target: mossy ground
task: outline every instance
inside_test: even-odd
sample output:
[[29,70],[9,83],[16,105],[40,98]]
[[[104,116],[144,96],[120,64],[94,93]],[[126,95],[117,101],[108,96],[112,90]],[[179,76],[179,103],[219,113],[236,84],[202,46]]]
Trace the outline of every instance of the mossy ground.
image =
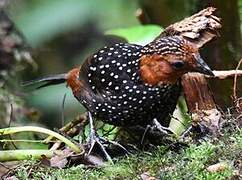
[[[153,177],[160,179],[227,179],[233,177],[235,178],[235,174],[242,173],[240,172],[242,157],[241,158],[242,140],[242,130],[238,130],[235,132],[230,130],[230,132],[226,132],[223,136],[219,138],[207,137],[199,141],[199,143],[192,143],[187,147],[183,147],[179,150],[167,150],[167,146],[159,146],[154,150],[147,152],[143,152],[117,159],[113,165],[110,164],[104,167],[87,168],[83,165],[81,165],[64,169],[58,169],[36,165],[36,163],[30,162],[16,169],[15,176],[20,179],[26,179],[30,178],[37,179],[102,179],[140,179],[142,173],[147,173]],[[211,165],[215,164],[220,162],[223,162],[227,164],[226,168],[222,171],[218,172],[209,172],[206,168]]]

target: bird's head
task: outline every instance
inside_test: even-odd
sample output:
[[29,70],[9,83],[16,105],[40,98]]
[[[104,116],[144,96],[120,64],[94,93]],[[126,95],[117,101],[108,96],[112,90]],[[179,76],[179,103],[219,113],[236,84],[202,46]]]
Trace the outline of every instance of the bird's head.
[[176,36],[172,36],[170,37],[160,38],[145,46],[142,51],[143,55],[140,62],[140,74],[143,81],[151,85],[155,85],[164,83],[165,84],[173,84],[184,74],[188,72],[199,72],[208,75],[212,76],[214,75],[212,71],[201,57],[197,48],[196,45],[180,37]]

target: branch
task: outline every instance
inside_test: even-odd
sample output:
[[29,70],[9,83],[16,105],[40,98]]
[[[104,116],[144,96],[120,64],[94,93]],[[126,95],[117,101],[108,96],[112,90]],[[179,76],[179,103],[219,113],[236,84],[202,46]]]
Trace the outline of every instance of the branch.
[[230,78],[234,78],[235,76],[239,77],[242,76],[242,70],[225,70],[221,71],[213,71],[214,75],[215,75],[214,77],[210,76],[205,75],[207,76],[204,77],[209,78],[216,78],[221,80]]
[[178,35],[183,37],[193,43],[197,45],[199,48],[214,38],[218,36],[218,30],[221,28],[220,19],[214,15],[214,13],[216,9],[212,7],[207,7],[209,8],[204,9],[197,13],[191,16],[171,25],[166,28],[164,32],[162,32],[158,38],[161,37],[165,36]]

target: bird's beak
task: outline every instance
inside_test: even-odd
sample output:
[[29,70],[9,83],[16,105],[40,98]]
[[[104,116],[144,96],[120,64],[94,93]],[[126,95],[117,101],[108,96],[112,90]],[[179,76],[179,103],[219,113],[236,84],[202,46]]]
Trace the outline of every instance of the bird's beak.
[[195,56],[197,63],[197,64],[195,68],[195,71],[198,72],[202,73],[203,74],[211,76],[215,76],[211,69],[210,68],[201,57],[200,55],[196,55],[196,58]]

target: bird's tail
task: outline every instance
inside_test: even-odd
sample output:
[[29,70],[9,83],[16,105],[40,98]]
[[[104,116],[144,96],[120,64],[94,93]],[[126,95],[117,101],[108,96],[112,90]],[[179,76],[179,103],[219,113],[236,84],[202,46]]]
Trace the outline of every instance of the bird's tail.
[[65,83],[67,79],[67,74],[65,73],[63,74],[52,75],[44,77],[29,81],[25,82],[22,83],[23,86],[27,86],[31,85],[40,84],[35,88],[38,89],[48,86],[55,85],[63,83]]

